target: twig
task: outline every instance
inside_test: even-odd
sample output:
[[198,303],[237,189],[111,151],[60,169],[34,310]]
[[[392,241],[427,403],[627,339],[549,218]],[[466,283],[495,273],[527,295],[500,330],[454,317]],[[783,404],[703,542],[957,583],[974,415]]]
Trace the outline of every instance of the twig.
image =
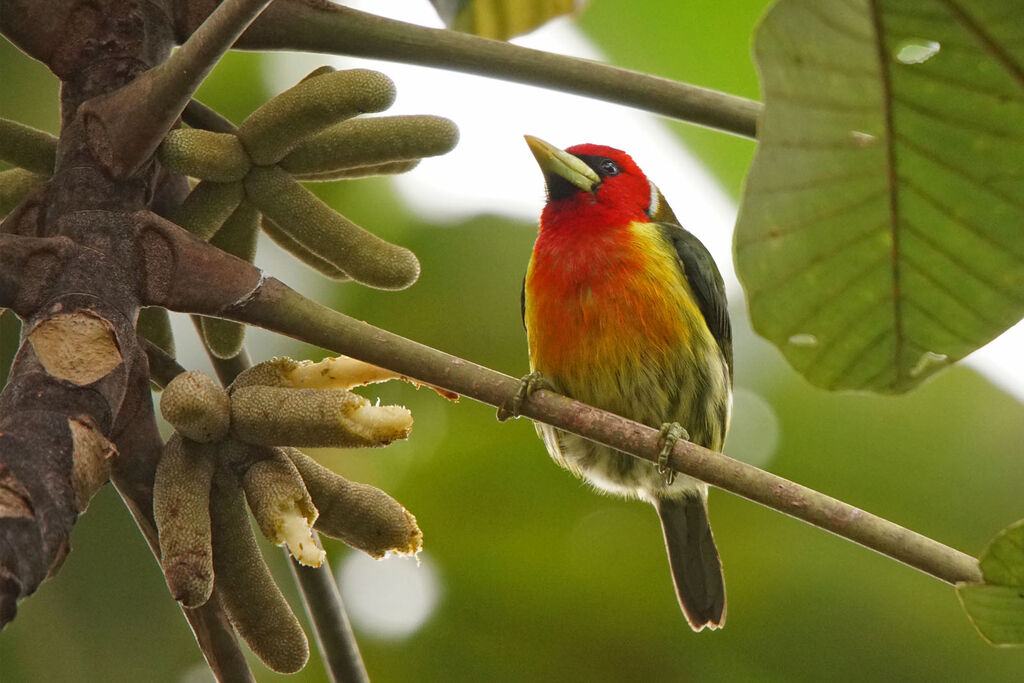
[[713,90],[587,60],[550,53],[453,31],[421,27],[317,0],[278,0],[249,28],[239,41],[239,46],[249,49],[297,50],[368,57],[443,68],[556,89],[634,107],[742,136],[756,138],[758,117],[763,107],[759,102]]
[[[276,279],[269,278],[262,285],[248,302],[225,312],[225,317],[270,329],[369,362],[426,383],[438,386],[494,406],[501,406],[517,392],[519,383],[516,379],[355,320],[301,296]],[[669,464],[676,470],[836,534],[874,550],[949,583],[982,581],[977,559],[845,503],[739,461],[682,440],[674,448]],[[659,431],[545,390],[531,395],[522,408],[522,415],[585,437],[643,459],[657,462]]]
[[301,566],[294,558],[290,558],[289,565],[302,595],[305,606],[314,626],[318,647],[323,655],[325,666],[332,680],[338,683],[369,683],[369,678],[364,665],[334,577],[326,558],[319,568]]

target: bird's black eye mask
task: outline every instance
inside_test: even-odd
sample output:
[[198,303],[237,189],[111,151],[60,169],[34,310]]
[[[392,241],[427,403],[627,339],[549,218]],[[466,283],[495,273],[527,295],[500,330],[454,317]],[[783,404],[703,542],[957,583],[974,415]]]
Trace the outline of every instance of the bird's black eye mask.
[[[545,178],[547,187],[548,201],[556,201],[566,199],[584,190],[555,173],[548,173]],[[616,161],[606,157],[591,155],[575,155],[593,170],[602,179],[618,175],[623,171]],[[595,185],[590,191],[595,191],[599,185]]]
[[607,157],[588,155],[579,155],[578,158],[590,167],[600,178],[612,177],[620,174],[622,170],[618,163]]

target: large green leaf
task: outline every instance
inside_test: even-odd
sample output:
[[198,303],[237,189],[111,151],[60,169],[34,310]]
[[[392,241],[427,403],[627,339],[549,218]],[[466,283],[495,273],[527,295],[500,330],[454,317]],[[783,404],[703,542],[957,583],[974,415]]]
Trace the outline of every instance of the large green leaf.
[[532,31],[555,17],[573,12],[582,4],[582,0],[430,0],[445,24],[454,29],[490,38],[503,40]]
[[747,292],[752,322],[811,383],[828,388],[902,392],[994,338],[1024,315],[1024,45],[1024,27],[1019,0],[779,0],[756,31],[755,50],[766,106],[760,125],[760,144],[746,182],[736,233],[737,270]]
[[979,563],[985,580],[984,584],[961,584],[957,586],[958,595],[971,620],[985,639],[996,645],[1024,645],[1024,520],[1012,525],[998,534],[980,558]]

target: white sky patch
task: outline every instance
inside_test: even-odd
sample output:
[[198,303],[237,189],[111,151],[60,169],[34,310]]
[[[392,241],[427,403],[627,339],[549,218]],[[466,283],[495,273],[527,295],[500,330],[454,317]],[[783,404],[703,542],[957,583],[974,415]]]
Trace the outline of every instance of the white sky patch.
[[395,556],[377,561],[360,552],[349,552],[336,575],[348,613],[356,628],[374,637],[394,639],[407,637],[419,629],[435,610],[440,598],[440,582],[432,561],[421,554],[419,558]]
[[965,361],[967,365],[977,370],[990,381],[1019,400],[1024,402],[1024,355],[1021,350],[1024,349],[1024,322],[1019,322],[994,340],[969,356]]

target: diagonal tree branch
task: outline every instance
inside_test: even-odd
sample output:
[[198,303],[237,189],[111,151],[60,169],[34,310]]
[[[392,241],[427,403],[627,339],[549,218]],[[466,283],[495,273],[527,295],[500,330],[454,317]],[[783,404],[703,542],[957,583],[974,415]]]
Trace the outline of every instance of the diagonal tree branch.
[[[757,120],[763,105],[753,100],[583,59],[554,54],[449,30],[426,28],[339,6],[323,0],[277,0],[240,38],[237,46],[245,49],[294,50],[368,57],[443,68],[561,90],[638,108],[746,137],[755,138]],[[192,0],[191,5],[198,6],[209,0]]]
[[[246,300],[221,310],[221,316],[274,331],[369,362],[425,383],[435,385],[494,406],[502,406],[520,387],[516,379],[355,320],[305,298],[276,279],[266,278]],[[982,581],[977,559],[831,497],[736,460],[682,440],[672,452],[670,464],[676,470],[851,540],[949,583]],[[659,450],[657,430],[547,391],[537,391],[523,404],[522,415],[585,437],[654,463]],[[182,300],[195,300],[194,295],[182,293]],[[203,286],[193,279],[190,286]],[[173,298],[165,303],[174,308]]]

